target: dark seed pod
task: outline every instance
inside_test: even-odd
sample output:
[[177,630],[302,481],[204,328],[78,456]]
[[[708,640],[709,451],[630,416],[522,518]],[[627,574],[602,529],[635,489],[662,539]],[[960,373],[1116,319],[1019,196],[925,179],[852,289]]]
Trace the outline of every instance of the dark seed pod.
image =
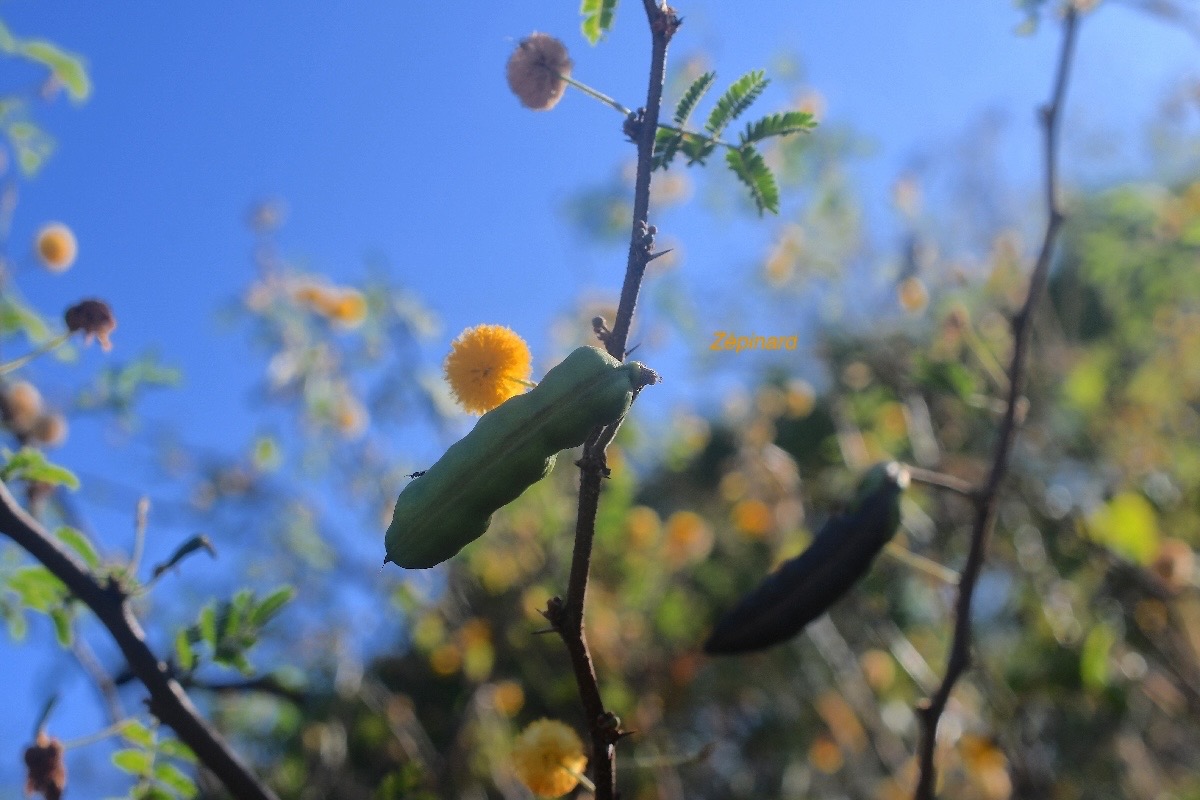
[[899,496],[908,483],[908,473],[902,466],[894,463],[876,465],[865,475],[849,510],[828,520],[807,550],[786,562],[721,618],[704,645],[705,652],[712,654],[736,654],[763,649],[790,639],[829,608],[865,575],[874,559],[895,533],[899,524]]

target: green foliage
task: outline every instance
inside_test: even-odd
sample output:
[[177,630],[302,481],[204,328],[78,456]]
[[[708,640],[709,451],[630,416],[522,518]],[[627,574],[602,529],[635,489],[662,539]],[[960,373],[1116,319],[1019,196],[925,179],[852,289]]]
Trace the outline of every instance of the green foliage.
[[730,149],[726,155],[727,164],[740,181],[750,190],[751,196],[760,214],[766,210],[776,214],[779,209],[779,191],[774,177],[761,155],[752,146],[735,149]]
[[777,182],[762,156],[753,145],[771,138],[811,131],[816,124],[812,115],[805,112],[783,112],[769,115],[748,124],[736,146],[720,139],[725,128],[747,110],[762,93],[769,82],[763,71],[753,71],[736,80],[717,101],[710,113],[703,133],[687,131],[685,127],[699,101],[716,80],[715,72],[706,72],[691,83],[676,106],[673,117],[676,126],[661,127],[657,130],[652,162],[654,169],[667,169],[679,152],[686,156],[688,165],[705,163],[718,146],[726,149],[726,164],[738,179],[746,186],[759,213],[779,211],[779,192]]
[[121,736],[132,746],[121,749],[112,754],[111,762],[119,770],[136,779],[127,796],[130,800],[188,800],[197,796],[199,790],[194,779],[173,763],[172,759],[190,764],[195,762],[195,758],[187,747],[177,740],[169,738],[160,738],[158,725],[149,728],[134,718],[124,722],[121,727]]
[[686,127],[688,123],[693,110],[703,96],[713,84],[716,78],[716,73],[710,71],[703,74],[694,81],[683,94],[675,109],[673,117],[675,124],[680,127]]
[[719,99],[711,112],[704,127],[713,137],[719,137],[726,126],[735,120],[752,105],[770,83],[762,70],[747,73],[733,83]]
[[155,353],[147,353],[131,361],[105,366],[97,375],[91,385],[80,390],[75,401],[78,408],[86,410],[105,410],[126,418],[130,417],[143,394],[148,390],[179,387],[182,381],[182,373],[178,368],[163,364]]
[[38,39],[21,39],[13,35],[4,23],[0,23],[0,52],[10,55],[18,56],[45,66],[56,81],[66,88],[73,100],[80,101],[86,100],[90,94],[91,88],[90,80],[81,58],[65,51],[53,43]]
[[49,462],[40,450],[30,447],[24,447],[15,453],[7,449],[0,449],[0,458],[4,458],[4,463],[0,465],[0,480],[7,482],[15,480],[34,481],[55,486],[65,486],[71,489],[79,489],[79,479],[70,470]]
[[58,538],[79,556],[90,570],[100,567],[100,558],[93,544],[87,536],[76,529],[64,526],[57,529],[56,534]]
[[741,134],[740,139],[743,146],[750,143],[777,136],[785,136],[795,133],[807,132],[815,127],[815,118],[808,112],[784,112],[766,116],[759,120],[747,124],[746,130]]
[[207,648],[207,658],[217,665],[233,668],[247,675],[254,671],[246,655],[258,641],[265,627],[295,595],[294,588],[286,586],[276,589],[260,600],[254,591],[247,589],[238,590],[228,602],[206,604],[200,611],[196,623],[175,633],[174,648],[179,667],[190,672],[200,667],[204,653],[195,646],[203,643]]
[[582,0],[580,10],[582,16],[581,29],[584,36],[590,44],[595,45],[613,25],[618,0]]

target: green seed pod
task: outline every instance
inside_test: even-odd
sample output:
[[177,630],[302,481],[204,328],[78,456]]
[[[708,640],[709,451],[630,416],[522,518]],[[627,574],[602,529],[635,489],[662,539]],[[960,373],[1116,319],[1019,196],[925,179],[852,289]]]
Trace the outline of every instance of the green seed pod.
[[551,472],[557,452],[581,445],[595,427],[615,422],[626,413],[637,390],[658,380],[658,375],[636,361],[623,364],[595,347],[579,347],[550,371],[535,389],[513,397],[482,416],[468,435],[450,447],[434,465],[407,485],[399,496],[385,539],[386,560],[405,568],[429,568],[448,559],[487,530],[493,513]]

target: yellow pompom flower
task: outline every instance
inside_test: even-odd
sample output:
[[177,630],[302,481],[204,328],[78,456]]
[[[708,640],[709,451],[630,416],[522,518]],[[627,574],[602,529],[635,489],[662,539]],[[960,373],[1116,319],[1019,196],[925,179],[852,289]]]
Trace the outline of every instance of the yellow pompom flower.
[[445,377],[457,400],[469,413],[482,414],[523,391],[531,375],[532,359],[528,346],[520,336],[506,326],[485,324],[466,329],[454,340],[444,364]]
[[52,272],[59,273],[66,271],[73,263],[77,255],[77,242],[72,230],[62,223],[49,223],[40,229],[36,238],[36,250],[39,257],[46,269]]
[[346,328],[355,328],[362,324],[367,316],[368,308],[366,299],[361,292],[353,289],[347,289],[342,291],[333,303],[328,309],[327,313],[331,320]]
[[587,763],[580,738],[570,727],[556,720],[541,719],[528,726],[517,739],[512,754],[515,771],[519,779],[537,796],[551,798],[559,797],[573,790],[580,783],[580,776]]

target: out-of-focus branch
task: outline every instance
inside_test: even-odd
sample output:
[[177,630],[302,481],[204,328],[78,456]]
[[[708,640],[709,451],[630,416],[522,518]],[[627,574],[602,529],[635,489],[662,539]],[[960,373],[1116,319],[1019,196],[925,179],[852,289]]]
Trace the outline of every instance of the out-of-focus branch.
[[956,683],[970,663],[972,601],[996,519],[1000,489],[1006,475],[1017,430],[1018,411],[1028,359],[1032,317],[1047,284],[1057,237],[1064,218],[1058,194],[1058,154],[1059,130],[1078,27],[1078,14],[1073,6],[1068,5],[1063,23],[1062,37],[1051,99],[1040,112],[1044,138],[1046,227],[1024,303],[1012,319],[1013,349],[1008,373],[1009,383],[1004,412],[991,467],[986,482],[978,492],[969,551],[959,584],[952,644],[944,675],[936,691],[917,708],[921,734],[918,754],[919,776],[914,800],[931,800],[935,797],[936,772],[934,761],[938,725]]
[[240,800],[276,800],[275,794],[263,784],[201,715],[178,682],[170,676],[167,665],[156,657],[147,644],[144,634],[128,603],[125,590],[112,577],[102,584],[65,548],[20,506],[4,484],[0,482],[0,530],[25,550],[63,582],[69,591],[92,611],[113,637],[134,672],[150,693],[150,711],[173,729],[181,740],[193,751],[202,764],[222,781],[231,794]]
[[[590,762],[597,800],[615,800],[615,745],[624,734],[618,718],[604,707],[584,628],[584,613],[596,519],[602,482],[607,473],[605,449],[615,434],[615,427],[592,435],[584,445],[575,540],[566,601],[556,598],[547,606],[546,615],[563,640],[569,654],[590,731],[592,748]],[[625,131],[637,145],[637,169],[635,181],[633,219],[627,266],[618,309],[612,330],[600,334],[610,355],[624,361],[630,329],[647,263],[653,259],[653,231],[648,223],[652,160],[663,89],[668,45],[680,22],[670,7],[657,5],[653,0],[643,0],[652,41],[646,105],[626,118]]]

